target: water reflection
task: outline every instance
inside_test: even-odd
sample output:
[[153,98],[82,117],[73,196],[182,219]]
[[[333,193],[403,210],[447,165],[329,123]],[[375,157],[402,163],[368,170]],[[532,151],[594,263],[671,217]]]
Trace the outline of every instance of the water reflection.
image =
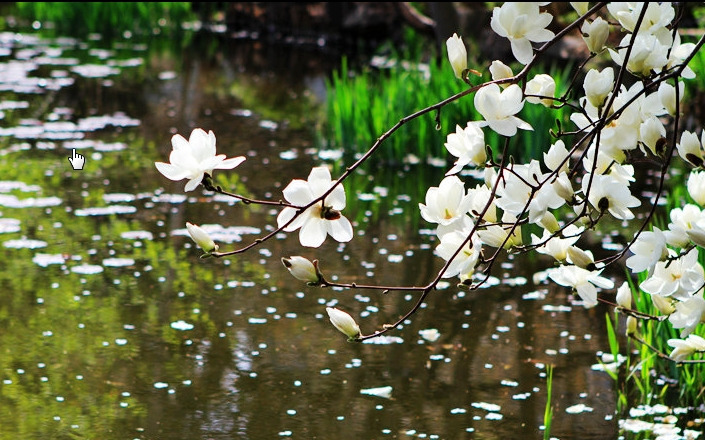
[[[0,33],[0,93],[4,102],[0,146],[2,165],[1,204],[0,343],[3,380],[0,390],[3,434],[9,438],[331,438],[537,438],[543,421],[546,364],[555,364],[553,433],[562,438],[606,438],[616,433],[612,384],[607,374],[591,370],[598,351],[608,349],[602,326],[606,309],[573,307],[564,289],[531,284],[531,274],[542,266],[533,260],[505,261],[494,281],[478,292],[463,292],[445,283],[397,333],[365,344],[350,344],[328,324],[325,306],[340,306],[360,317],[360,325],[368,331],[395,320],[416,302],[416,294],[320,290],[296,283],[281,265],[280,256],[302,253],[296,237],[279,237],[246,257],[204,261],[183,231],[187,220],[209,227],[222,245],[248,242],[275,222],[276,210],[249,207],[199,191],[183,194],[183,183],[164,180],[152,164],[168,156],[170,136],[199,126],[217,132],[219,153],[248,156],[237,177],[220,172],[221,183],[276,200],[289,179],[305,177],[313,164],[340,158],[336,151],[317,152],[311,129],[316,123],[315,97],[326,71],[338,62],[248,41],[226,40],[220,35],[198,34],[178,52],[155,41],[148,46],[130,42],[111,47],[69,39],[46,39],[27,33]],[[379,173],[372,166],[348,184],[350,218],[366,228],[348,245],[328,243],[308,256],[321,259],[324,272],[347,282],[422,285],[433,277],[441,264],[431,252],[435,246],[415,211],[428,183],[440,181],[443,169],[410,168],[397,174]],[[71,171],[67,158],[71,149],[84,150],[87,159],[84,171]]]

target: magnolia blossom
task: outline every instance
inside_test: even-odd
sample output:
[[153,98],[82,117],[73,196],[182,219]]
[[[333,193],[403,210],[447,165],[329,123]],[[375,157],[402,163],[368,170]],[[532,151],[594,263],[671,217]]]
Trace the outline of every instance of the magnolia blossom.
[[[654,35],[641,32],[634,37],[630,56],[627,63],[627,68],[630,72],[647,77],[654,71],[659,73],[668,62],[668,52],[670,45],[664,44]],[[624,48],[617,51],[609,49],[610,54],[614,62],[620,66],[622,66],[625,55],[626,57],[627,48],[632,41],[632,35],[628,34],[622,40],[619,46]]]
[[445,177],[441,182],[439,187],[432,187],[428,189],[425,198],[426,204],[419,203],[419,208],[422,216],[426,221],[443,225],[449,225],[459,220],[468,213],[472,201],[467,195],[463,182],[455,175]]
[[449,153],[458,158],[452,169],[447,172],[446,175],[456,174],[466,165],[470,164],[475,165],[483,165],[487,158],[485,147],[484,133],[477,122],[468,122],[465,130],[457,124],[456,128],[456,132],[448,135],[445,146]]
[[671,210],[669,215],[671,221],[668,225],[668,230],[664,231],[666,238],[668,244],[678,248],[684,248],[690,244],[690,238],[688,232],[698,223],[705,221],[705,213],[697,206],[693,204],[687,204],[680,208],[675,208]]
[[177,134],[172,137],[172,150],[170,154],[170,163],[156,162],[155,166],[164,176],[171,180],[177,181],[185,179],[189,179],[185,187],[185,191],[190,191],[196,188],[206,175],[212,175],[214,169],[233,169],[245,160],[244,156],[227,159],[224,154],[216,155],[216,139],[212,130],[207,133],[202,129],[198,128],[192,131],[188,141],[182,136]]
[[668,345],[674,348],[670,355],[671,358],[677,361],[682,361],[696,352],[705,352],[705,339],[697,335],[690,334],[686,340],[674,339],[670,339],[667,341]]
[[339,212],[346,206],[346,198],[344,190],[341,185],[336,186],[322,201],[317,202],[296,217],[299,207],[304,207],[330,190],[334,183],[327,167],[315,167],[310,173],[307,181],[300,179],[294,179],[283,191],[284,198],[295,207],[285,207],[277,217],[278,226],[288,233],[300,228],[299,237],[302,246],[313,247],[319,247],[324,241],[327,235],[331,235],[336,241],[345,242],[352,240],[353,230],[350,221]]
[[192,239],[202,250],[208,254],[212,253],[213,251],[217,251],[219,247],[214,242],[207,232],[199,226],[187,222],[186,225],[187,231]]
[[540,96],[543,98],[527,96],[526,101],[535,104],[541,103],[543,105],[550,108],[553,104],[553,97],[555,97],[555,90],[556,86],[555,81],[550,75],[546,74],[537,75],[527,82],[525,92],[528,95],[535,95]]
[[[496,60],[491,63],[489,68],[491,76],[494,81],[513,77],[514,75],[512,69],[501,61]],[[503,88],[508,84],[502,84]]]
[[570,265],[566,265],[556,268],[552,268],[547,271],[550,278],[557,284],[575,289],[583,301],[585,307],[594,307],[597,303],[597,287],[601,288],[610,289],[614,288],[614,282],[604,277],[600,276],[601,270],[597,271],[592,271],[575,266]]
[[492,190],[486,185],[479,184],[474,188],[469,189],[467,193],[472,202],[470,208],[469,213],[473,218],[477,218],[484,212],[483,220],[487,222],[492,223],[497,221],[497,216],[496,199],[492,198]]
[[298,256],[292,256],[290,257],[282,257],[281,261],[284,265],[294,277],[302,281],[313,284],[317,284],[321,281],[321,277],[314,263],[304,257]]
[[569,248],[575,244],[584,230],[584,228],[571,225],[564,229],[563,234],[564,238],[554,235],[548,231],[544,230],[542,238],[540,238],[532,234],[532,244],[537,245],[535,244],[543,243],[535,249],[538,253],[549,255],[556,259],[559,262],[564,262],[567,258]]
[[588,175],[584,175],[582,183],[582,192],[587,195],[590,204],[600,212],[609,211],[615,218],[623,220],[630,220],[635,217],[629,208],[639,207],[640,203],[639,199],[633,196],[627,186],[610,175],[597,175],[593,174],[592,185],[588,187],[590,180]]
[[543,154],[544,163],[550,170],[555,171],[559,170],[563,172],[567,172],[569,168],[569,158],[570,154],[562,140],[557,140],[556,143],[552,144],[547,152]]
[[[517,219],[509,213],[505,212],[502,218],[503,225],[497,225],[497,224],[489,226],[485,229],[478,232],[480,238],[482,243],[492,247],[508,249],[522,245],[522,241],[521,226],[513,227]],[[513,228],[513,232],[510,234]]]
[[666,245],[666,235],[658,228],[654,227],[652,231],[645,231],[641,232],[636,240],[629,248],[634,255],[626,259],[626,265],[636,274],[648,269],[652,269],[660,260],[668,255]]
[[[666,82],[662,82],[659,86],[659,88],[657,92],[659,99],[669,115],[674,116],[676,113],[676,88]],[[680,103],[684,97],[685,85],[682,81],[678,81],[678,103]]]
[[521,88],[515,84],[510,85],[503,92],[497,84],[489,84],[476,92],[474,99],[474,104],[476,109],[483,117],[486,120],[479,123],[481,127],[487,125],[502,136],[515,136],[517,129],[534,130],[529,124],[514,115],[522,110],[524,103]]
[[462,73],[467,67],[467,52],[462,39],[455,32],[452,37],[448,38],[446,44],[449,60],[455,75],[458,79],[462,77]]
[[684,301],[690,298],[697,290],[701,288],[705,282],[705,272],[702,267],[698,262],[698,249],[694,248],[685,255],[678,258],[672,261],[661,261],[656,264],[652,275],[640,284],[640,288],[644,291],[652,295],[658,295],[666,297],[672,297],[677,300]]
[[655,116],[651,116],[639,125],[639,141],[649,149],[655,156],[661,156],[663,152],[664,146],[660,144],[662,139],[664,139],[666,135],[666,130],[662,122]]
[[676,146],[679,155],[685,160],[695,166],[702,166],[705,159],[705,153],[703,150],[703,145],[705,142],[705,130],[702,131],[700,140],[695,133],[688,131],[683,131],[680,141]]
[[569,2],[571,6],[578,14],[582,16],[583,15],[588,12],[589,2]]
[[682,329],[680,335],[682,338],[691,334],[702,320],[705,314],[705,301],[703,298],[703,291],[701,291],[692,297],[675,305],[675,312],[669,315],[669,320],[674,328]]
[[696,203],[702,207],[705,207],[705,172],[691,172],[688,178],[687,182],[687,186],[688,192],[691,197]]
[[654,2],[612,2],[607,5],[608,12],[628,31],[632,32],[634,31],[643,7],[647,7],[644,17],[640,25],[639,32],[646,34],[662,33],[675,17],[675,11],[671,3],[667,2],[660,3]]
[[611,66],[599,71],[591,68],[586,75],[583,85],[588,100],[595,108],[599,108],[612,90],[614,86],[614,72]]
[[[685,43],[681,44],[680,34],[676,33],[670,53],[670,54],[666,68],[669,69],[682,64],[691,54],[695,47],[695,43]],[[686,79],[693,79],[697,76],[690,67],[686,66],[682,71],[681,76]]]
[[330,322],[341,332],[347,336],[350,342],[359,338],[361,334],[360,328],[353,318],[347,313],[337,308],[327,307],[326,310],[329,316]]
[[506,2],[500,7],[494,8],[490,24],[495,33],[510,40],[513,55],[521,64],[528,64],[533,56],[533,50],[531,42],[545,42],[554,37],[553,33],[545,28],[552,20],[552,15],[548,13],[540,13],[538,3],[526,2]]
[[599,53],[604,47],[609,35],[609,24],[599,16],[594,21],[590,22],[586,19],[581,27],[583,38],[588,48],[591,53]]
[[[440,238],[440,242],[435,251],[438,256],[449,262],[448,266],[441,276],[447,278],[457,276],[463,281],[471,277],[478,262],[481,254],[481,248],[482,244],[476,234],[465,244],[468,233],[459,231],[456,231],[445,234]],[[459,253],[454,257],[452,256],[460,249]]]
[[574,245],[567,248],[567,261],[572,264],[578,267],[585,269],[594,268],[595,264],[594,256],[590,250],[584,250]]

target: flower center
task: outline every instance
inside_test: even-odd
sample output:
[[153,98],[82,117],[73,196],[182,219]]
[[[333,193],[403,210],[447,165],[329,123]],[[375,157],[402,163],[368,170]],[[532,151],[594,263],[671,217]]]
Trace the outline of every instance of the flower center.
[[320,211],[320,217],[326,220],[336,220],[340,218],[342,214],[338,211],[329,206],[323,206]]

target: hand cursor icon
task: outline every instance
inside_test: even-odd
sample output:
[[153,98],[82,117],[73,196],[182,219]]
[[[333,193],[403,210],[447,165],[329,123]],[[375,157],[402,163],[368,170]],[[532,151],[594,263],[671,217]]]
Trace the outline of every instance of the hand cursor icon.
[[85,158],[86,157],[81,154],[76,153],[75,149],[73,149],[72,152],[72,156],[68,157],[68,159],[71,165],[74,170],[82,170],[85,162]]

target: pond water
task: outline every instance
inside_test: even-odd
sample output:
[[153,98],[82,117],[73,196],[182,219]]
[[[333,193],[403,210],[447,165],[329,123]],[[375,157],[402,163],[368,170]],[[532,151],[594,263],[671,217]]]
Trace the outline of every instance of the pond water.
[[[583,309],[566,289],[533,282],[533,274],[551,262],[509,258],[496,267],[491,282],[477,292],[464,292],[450,285],[430,294],[421,311],[388,336],[353,345],[330,325],[324,307],[335,305],[355,315],[366,334],[404,314],[415,302],[417,294],[319,289],[295,281],[281,264],[281,256],[300,255],[319,259],[325,274],[344,282],[426,285],[441,266],[428,225],[419,219],[417,204],[428,186],[439,183],[445,168],[422,167],[380,172],[373,163],[347,185],[347,216],[355,221],[356,237],[348,244],[327,243],[319,249],[300,249],[296,234],[268,241],[251,252],[229,259],[203,259],[184,231],[186,222],[223,227],[216,236],[224,252],[249,243],[275,226],[277,210],[247,206],[200,189],[184,194],[184,182],[170,182],[158,173],[153,162],[167,160],[174,132],[187,136],[195,126],[216,132],[219,153],[248,158],[234,173],[218,170],[219,183],[257,198],[281,199],[281,189],[293,178],[305,178],[313,165],[335,163],[340,151],[316,149],[315,132],[326,75],[338,65],[339,58],[292,47],[271,47],[255,41],[230,39],[216,33],[195,33],[189,41],[117,42],[42,37],[27,31],[0,33],[0,258],[4,264],[0,272],[0,438],[185,439],[373,439],[396,438],[459,439],[541,438],[547,390],[547,366],[554,365],[552,435],[564,439],[617,438],[618,426],[614,382],[599,367],[601,351],[608,351],[604,308]],[[87,157],[84,170],[72,170],[68,159],[73,149]]]

